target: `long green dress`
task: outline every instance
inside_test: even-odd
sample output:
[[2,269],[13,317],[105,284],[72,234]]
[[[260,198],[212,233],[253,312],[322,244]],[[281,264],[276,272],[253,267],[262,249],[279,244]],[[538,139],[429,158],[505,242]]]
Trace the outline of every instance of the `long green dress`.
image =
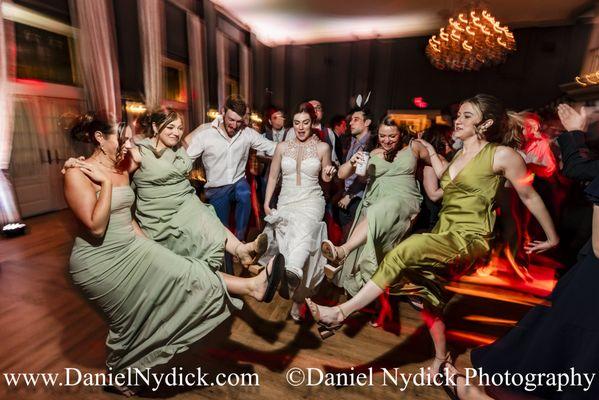
[[493,172],[493,162],[497,144],[488,143],[479,152],[452,180],[447,168],[439,183],[444,191],[442,207],[439,216],[439,221],[431,233],[415,234],[400,243],[397,247],[387,254],[372,278],[373,282],[382,288],[390,287],[390,294],[420,296],[434,307],[443,308],[447,300],[443,287],[447,278],[467,272],[476,260],[486,255],[490,250],[489,241],[493,236],[493,228],[495,221],[494,200],[503,178]]
[[372,276],[385,255],[394,248],[407,232],[411,223],[411,219],[419,213],[422,199],[415,176],[417,162],[410,145],[398,152],[393,161],[389,162],[382,157],[374,156],[370,158],[368,167],[369,181],[364,198],[358,207],[353,225],[350,231],[350,236],[361,218],[366,216],[368,224],[368,230],[366,243],[350,252],[344,263],[338,285],[343,287],[353,297]]
[[206,335],[230,316],[232,309],[241,307],[241,300],[229,298],[223,278],[209,267],[222,259],[223,249],[200,259],[179,256],[155,242],[135,235],[132,226],[131,207],[135,198],[131,187],[113,187],[110,218],[104,238],[95,238],[86,233],[76,236],[70,259],[70,273],[74,282],[103,312],[108,321],[109,331],[106,343],[108,350],[107,365],[114,373],[124,372],[127,367],[143,369],[166,363],[174,355],[183,351]]
[[[197,196],[187,177],[193,163],[182,147],[174,150],[167,148],[157,154],[149,138],[137,142],[141,156],[141,162],[132,179],[136,192],[136,200],[135,215],[144,233],[150,238],[178,254],[203,259],[216,252],[223,252],[226,236],[225,228],[216,215],[212,206],[202,202]],[[209,266],[216,271],[222,267],[222,259]]]

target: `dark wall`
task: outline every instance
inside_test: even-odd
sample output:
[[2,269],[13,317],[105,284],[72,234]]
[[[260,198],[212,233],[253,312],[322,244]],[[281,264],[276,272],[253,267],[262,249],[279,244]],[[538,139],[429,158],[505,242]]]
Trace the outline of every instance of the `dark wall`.
[[113,7],[115,19],[118,61],[121,87],[123,96],[134,99],[142,100],[144,90],[143,75],[138,17],[138,13],[137,0],[113,0]]
[[[494,94],[503,100],[508,107],[518,109],[541,107],[562,95],[558,85],[572,80],[580,71],[591,28],[587,23],[568,26],[518,29],[514,32],[518,48],[503,65],[474,72],[460,72],[441,71],[434,68],[424,54],[428,37],[361,41],[300,46],[281,46],[273,48],[270,55],[271,67],[272,102],[289,110],[302,101],[313,98],[321,100],[325,108],[325,120],[338,113],[345,113],[353,104],[353,97],[360,92],[363,96],[370,90],[374,91],[369,104],[376,116],[380,116],[390,109],[416,109],[412,102],[413,97],[423,97],[431,109],[439,109],[480,92]],[[262,88],[254,87],[255,93],[263,92]]]
[[205,68],[207,69],[207,75],[208,79],[206,83],[208,90],[208,97],[206,100],[207,108],[218,108],[218,87],[217,89],[218,76],[216,50],[216,39],[217,13],[213,3],[209,0],[203,0],[203,7],[202,7],[204,18],[206,38],[205,40],[206,50]]
[[252,88],[251,92],[252,94],[251,105],[254,110],[261,111],[271,103],[271,98],[270,93],[271,89],[270,76],[270,48],[258,41],[255,35],[251,35],[250,44],[252,57],[251,60],[251,73],[252,77],[251,82]]
[[187,64],[189,64],[187,26],[186,11],[167,1],[166,0],[164,9],[166,24],[166,30],[165,34],[166,38],[166,53],[168,58]]

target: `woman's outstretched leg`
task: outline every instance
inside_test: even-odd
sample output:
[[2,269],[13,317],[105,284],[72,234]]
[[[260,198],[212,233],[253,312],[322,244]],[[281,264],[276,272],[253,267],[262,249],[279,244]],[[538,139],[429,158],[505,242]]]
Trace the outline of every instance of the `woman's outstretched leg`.
[[309,300],[307,301],[311,314],[322,323],[326,325],[335,325],[343,322],[345,318],[354,312],[359,310],[365,307],[380,296],[384,291],[372,281],[370,279],[356,295],[349,300],[334,307],[328,307],[317,305]]
[[267,250],[267,238],[265,234],[259,234],[257,238],[253,242],[245,243],[241,242],[230,230],[224,227],[226,234],[225,250],[230,254],[239,258],[241,262],[244,266],[250,265],[256,263],[258,258]]
[[234,295],[247,295],[259,301],[262,301],[266,292],[268,284],[268,275],[272,274],[272,270],[274,263],[274,257],[268,264],[259,274],[254,277],[248,278],[243,278],[220,272],[219,273],[223,277],[228,293]]
[[362,217],[356,225],[350,236],[346,242],[343,246],[348,253],[366,243],[367,239],[368,227],[368,222],[367,217]]
[[[444,373],[449,382],[448,389],[451,391],[461,400],[493,400],[493,398],[486,394],[484,386],[477,386],[477,385],[467,381],[465,376],[451,363],[446,363]],[[530,398],[527,396],[510,396],[510,398],[519,399]]]
[[362,217],[354,228],[350,236],[345,243],[339,246],[335,246],[329,241],[323,242],[322,247],[323,255],[330,261],[335,264],[339,263],[352,251],[366,243],[368,230],[368,222],[366,217]]
[[425,309],[421,312],[421,316],[427,327],[432,338],[435,350],[435,357],[430,369],[429,373],[433,375],[438,373],[441,364],[449,359],[449,355],[447,349],[445,330],[445,325],[439,314],[429,310]]

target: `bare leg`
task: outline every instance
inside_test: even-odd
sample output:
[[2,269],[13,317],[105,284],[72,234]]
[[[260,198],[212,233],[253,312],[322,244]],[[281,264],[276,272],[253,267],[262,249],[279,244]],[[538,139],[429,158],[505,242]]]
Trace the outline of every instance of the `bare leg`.
[[[323,242],[323,255],[330,261],[335,264],[341,263],[346,256],[352,251],[365,243],[366,243],[368,230],[368,221],[364,216],[356,225],[350,236],[346,242],[339,246],[333,246],[330,241]],[[327,246],[329,248],[334,247],[334,250],[327,250]]]
[[[230,254],[234,256],[238,257],[243,265],[247,265],[252,264],[255,254],[261,255],[267,249],[263,248],[261,251],[258,239],[252,242],[248,243],[242,243],[230,230],[225,227],[226,237],[225,246],[225,250]],[[261,238],[260,242],[266,240],[266,238]]]
[[355,296],[346,302],[333,307],[318,306],[320,321],[326,324],[337,324],[343,321],[345,317],[365,307],[377,298],[383,293],[383,290],[372,281],[370,279],[364,286]]
[[429,373],[434,375],[434,374],[438,373],[440,365],[448,359],[445,331],[445,325],[440,316],[425,309],[421,312],[421,316],[428,328],[432,338],[435,349],[435,357]]
[[272,270],[274,258],[271,259],[266,268],[263,269],[261,273],[254,277],[250,278],[243,278],[220,272],[219,273],[223,277],[228,293],[235,295],[248,295],[259,301],[262,301],[268,285],[267,278],[267,269],[269,274],[270,274]]
[[368,222],[366,217],[362,217],[356,225],[352,233],[344,245],[343,244],[344,248],[348,253],[362,245],[366,243],[368,230]]
[[457,388],[457,394],[459,399],[466,400],[493,400],[493,398],[489,396],[485,393],[484,387],[477,386],[471,382],[467,387],[466,384],[466,378],[458,376],[459,372],[456,367],[448,363],[445,370],[447,377],[453,377],[452,381],[454,382]]
[[236,255],[236,253],[235,252],[239,245],[243,245],[243,243],[234,235],[233,235],[231,231],[225,227],[226,236],[225,249],[228,253],[232,255]]

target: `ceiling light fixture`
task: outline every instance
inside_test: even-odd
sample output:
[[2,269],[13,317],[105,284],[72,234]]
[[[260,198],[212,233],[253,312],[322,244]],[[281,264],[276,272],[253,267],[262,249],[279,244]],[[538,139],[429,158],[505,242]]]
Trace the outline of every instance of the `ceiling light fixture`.
[[426,48],[426,54],[433,65],[437,68],[443,70],[466,71],[475,71],[484,66],[497,65],[504,62],[508,53],[515,51],[516,47],[514,36],[507,26],[503,26],[485,9],[479,6],[471,5],[456,16],[449,19],[447,25],[441,28],[438,34],[431,37]]

